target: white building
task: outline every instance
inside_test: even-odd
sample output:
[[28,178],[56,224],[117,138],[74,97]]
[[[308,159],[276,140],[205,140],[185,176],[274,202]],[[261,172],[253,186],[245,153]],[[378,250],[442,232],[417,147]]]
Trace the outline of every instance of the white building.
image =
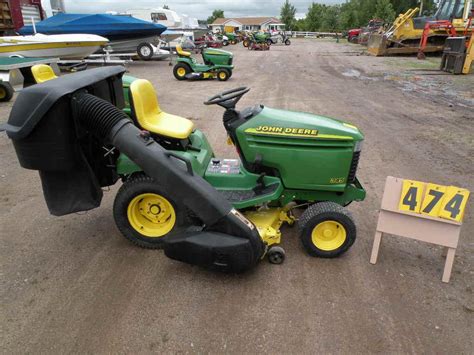
[[265,30],[279,31],[284,30],[285,24],[278,19],[274,17],[244,17],[242,18],[220,18],[216,19],[213,23],[209,25],[213,31],[213,32],[222,31],[227,27],[233,27],[239,30],[248,30],[252,31]]

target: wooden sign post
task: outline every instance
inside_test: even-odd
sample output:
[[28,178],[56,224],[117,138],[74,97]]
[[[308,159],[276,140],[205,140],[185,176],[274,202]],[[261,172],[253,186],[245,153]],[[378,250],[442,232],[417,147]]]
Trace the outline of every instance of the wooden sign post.
[[383,233],[391,234],[431,243],[447,247],[448,251],[442,279],[443,282],[449,282],[455,254],[458,243],[465,208],[470,194],[468,190],[463,189],[452,186],[449,187],[392,177],[388,177],[386,183],[379,216],[377,228],[374,240],[370,263],[376,264]]

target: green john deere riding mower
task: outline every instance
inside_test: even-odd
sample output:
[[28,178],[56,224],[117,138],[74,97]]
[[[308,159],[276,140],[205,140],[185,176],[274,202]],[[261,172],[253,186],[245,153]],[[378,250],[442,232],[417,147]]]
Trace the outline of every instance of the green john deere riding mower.
[[[23,90],[16,101],[5,129],[12,140],[20,163],[25,168],[39,170],[46,202],[52,215],[63,215],[100,207],[103,187],[110,186],[121,180],[122,184],[115,199],[113,210],[117,227],[127,239],[140,246],[150,248],[163,248],[166,256],[184,262],[227,272],[242,272],[253,267],[266,256],[271,263],[282,263],[286,255],[280,245],[282,225],[297,223],[302,244],[310,255],[329,258],[339,256],[348,250],[356,239],[356,226],[345,205],[365,199],[365,191],[355,176],[364,137],[358,128],[348,123],[316,115],[275,109],[258,105],[237,111],[236,104],[250,89],[242,87],[224,92],[207,100],[205,105],[219,105],[224,109],[223,124],[231,143],[235,146],[239,159],[217,158],[205,135],[188,119],[161,111],[152,83],[141,79],[129,80],[129,87],[123,90],[122,77],[125,70],[121,67],[108,67],[72,74]],[[128,115],[122,110],[128,101]]]
[[225,35],[228,39],[229,43],[233,45],[237,44],[239,41],[239,36],[235,33],[230,32],[226,32]]
[[[214,48],[203,48],[202,53],[203,63],[198,63],[196,59],[192,57],[191,52],[183,50],[182,44],[176,45],[176,51],[178,56],[176,64],[173,69],[173,74],[177,80],[183,80],[187,79],[191,80],[210,79],[216,78],[220,81],[226,81],[231,77],[234,66],[232,65],[233,59],[233,54],[230,52]],[[189,47],[193,47],[195,45],[189,41],[185,44]]]

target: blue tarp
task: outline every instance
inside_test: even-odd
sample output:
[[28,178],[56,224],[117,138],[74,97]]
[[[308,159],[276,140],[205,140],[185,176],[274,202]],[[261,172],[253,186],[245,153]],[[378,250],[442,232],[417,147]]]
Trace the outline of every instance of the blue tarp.
[[[166,30],[166,26],[142,20],[129,16],[101,14],[58,14],[40,22],[36,23],[36,32],[49,35],[54,34],[75,34],[79,33],[100,35],[111,40],[125,38],[159,35]],[[26,35],[33,34],[33,26],[25,26],[19,30],[19,34]]]

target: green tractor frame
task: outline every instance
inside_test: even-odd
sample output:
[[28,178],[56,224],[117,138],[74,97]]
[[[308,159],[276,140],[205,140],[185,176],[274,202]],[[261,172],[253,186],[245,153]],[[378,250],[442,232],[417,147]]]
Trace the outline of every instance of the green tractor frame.
[[[12,140],[21,166],[40,171],[47,203],[52,215],[63,215],[95,208],[100,205],[103,187],[114,185],[119,178],[123,181],[114,201],[114,217],[121,234],[133,243],[146,248],[163,248],[167,256],[173,259],[225,272],[242,272],[253,267],[265,256],[273,264],[283,263],[286,254],[279,245],[282,237],[281,226],[297,224],[303,246],[311,256],[331,258],[344,254],[356,240],[356,223],[345,207],[354,201],[363,201],[366,194],[356,175],[364,137],[357,127],[349,123],[313,114],[281,110],[258,105],[237,110],[236,105],[250,89],[243,87],[223,92],[206,101],[205,105],[218,105],[224,108],[223,122],[230,144],[235,146],[239,159],[217,158],[205,135],[188,119],[164,112],[160,107],[152,84],[146,80],[123,76],[125,68],[111,66],[65,76],[23,90],[16,101],[5,129]],[[55,134],[59,128],[63,135]]]
[[[337,215],[347,222],[351,219],[350,215],[343,207],[354,201],[362,201],[366,194],[356,175],[362,144],[364,137],[357,127],[345,122],[311,114],[272,109],[258,105],[239,112],[234,109],[241,95],[222,102],[225,109],[224,122],[229,138],[228,143],[235,146],[241,159],[218,159],[203,132],[195,128],[189,136],[189,149],[175,149],[172,153],[189,162],[193,172],[202,177],[231,201],[234,208],[241,211],[255,224],[269,247],[280,244],[282,223],[292,225],[296,220],[292,213],[293,209],[306,209],[300,220],[300,232],[305,233],[302,241],[307,251],[313,256],[330,257],[340,255],[352,244],[355,237],[355,223],[347,223],[342,237],[325,240],[324,231],[314,232],[314,216],[318,214]],[[121,153],[116,162],[117,172],[124,180],[142,173],[142,169],[125,155]],[[133,109],[128,105],[132,100],[131,84],[139,79],[124,75],[123,84],[126,105],[125,112],[134,118]],[[160,239],[142,239],[136,231],[130,239],[143,247],[160,246]],[[344,227],[337,221],[332,220],[325,225],[327,233],[336,233]],[[228,123],[229,117],[237,117],[238,127],[233,127]],[[262,205],[267,206],[262,211],[254,207]],[[305,165],[304,173],[300,170]]]

